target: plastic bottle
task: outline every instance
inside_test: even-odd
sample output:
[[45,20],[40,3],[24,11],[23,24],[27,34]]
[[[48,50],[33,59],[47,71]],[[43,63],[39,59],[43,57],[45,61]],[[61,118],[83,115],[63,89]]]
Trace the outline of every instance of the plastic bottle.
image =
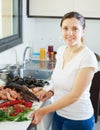
[[46,49],[44,48],[40,48],[40,60],[46,60]]

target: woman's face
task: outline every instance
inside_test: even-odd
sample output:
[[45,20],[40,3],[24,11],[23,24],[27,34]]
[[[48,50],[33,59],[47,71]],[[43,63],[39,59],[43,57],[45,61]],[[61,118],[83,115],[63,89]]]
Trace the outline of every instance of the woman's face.
[[64,40],[68,45],[68,46],[72,47],[71,46],[79,45],[77,44],[82,44],[81,39],[84,35],[84,31],[82,26],[79,20],[75,18],[69,18],[67,19],[66,19],[63,21],[61,29],[62,29],[62,35],[64,39]]

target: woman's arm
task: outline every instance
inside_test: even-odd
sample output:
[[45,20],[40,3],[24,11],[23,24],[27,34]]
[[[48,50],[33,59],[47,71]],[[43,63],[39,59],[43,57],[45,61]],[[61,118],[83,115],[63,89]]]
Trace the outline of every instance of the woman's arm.
[[86,67],[88,68],[84,68],[80,69],[74,82],[71,92],[69,94],[65,95],[60,99],[52,104],[48,106],[47,106],[44,108],[42,109],[46,109],[45,110],[46,115],[47,113],[52,112],[56,110],[60,109],[69,105],[73,103],[79,99],[84,91],[85,91],[86,88],[93,78],[94,74],[94,68],[92,67]]
[[44,115],[57,110],[67,106],[75,102],[80,98],[82,94],[85,90],[88,85],[91,81],[94,75],[94,70],[96,70],[92,67],[86,67],[88,68],[84,68],[80,69],[78,73],[76,78],[75,79],[72,89],[70,93],[65,95],[60,99],[49,105],[41,108],[34,113],[33,112],[33,117],[35,117],[33,121],[31,122],[36,123],[38,123]]

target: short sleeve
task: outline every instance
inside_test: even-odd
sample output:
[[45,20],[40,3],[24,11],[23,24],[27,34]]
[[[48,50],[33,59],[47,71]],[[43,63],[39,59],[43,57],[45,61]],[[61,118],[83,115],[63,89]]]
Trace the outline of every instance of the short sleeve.
[[90,67],[94,67],[95,69],[95,73],[97,71],[98,67],[98,65],[96,57],[94,54],[95,53],[86,53],[83,57],[80,63],[80,68]]

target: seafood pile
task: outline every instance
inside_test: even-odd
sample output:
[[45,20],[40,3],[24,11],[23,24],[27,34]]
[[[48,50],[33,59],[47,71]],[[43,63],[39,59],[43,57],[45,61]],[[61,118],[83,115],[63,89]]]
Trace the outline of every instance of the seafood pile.
[[0,122],[3,121],[18,121],[16,122],[22,121],[26,121],[30,119],[28,115],[29,115],[30,112],[34,110],[33,105],[34,107],[34,102],[35,100],[38,104],[39,102],[39,98],[37,97],[41,94],[40,93],[44,91],[43,89],[44,85],[48,85],[50,84],[46,81],[36,79],[32,77],[27,77],[21,78],[17,76],[13,78],[9,77],[8,78],[7,82],[5,86],[0,86],[0,117]]
[[36,79],[32,77],[27,77],[21,78],[17,76],[16,77],[12,78],[14,79],[8,78],[7,84],[4,86],[0,86],[0,99],[5,100],[13,100],[22,99],[26,101],[32,101],[30,102],[38,101],[39,103],[39,100],[36,93],[40,91],[41,91],[45,84],[48,85],[49,83],[47,81],[41,80]]

